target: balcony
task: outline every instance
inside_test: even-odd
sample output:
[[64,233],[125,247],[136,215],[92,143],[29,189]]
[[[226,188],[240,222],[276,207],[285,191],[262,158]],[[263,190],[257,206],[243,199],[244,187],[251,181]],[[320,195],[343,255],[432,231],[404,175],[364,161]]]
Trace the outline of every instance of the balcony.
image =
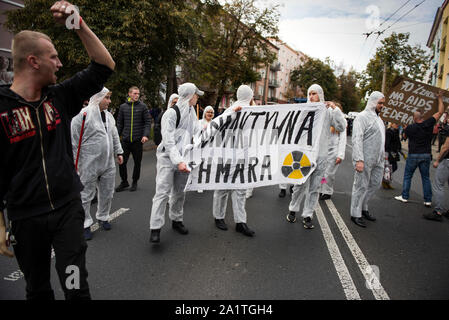
[[276,80],[275,79],[271,80],[271,78],[268,83],[269,87],[278,88],[280,87],[280,83]]
[[270,70],[276,72],[281,70],[281,66],[280,62],[276,61],[272,63],[270,67]]
[[444,52],[446,48],[447,40],[446,42],[446,38],[445,36],[442,42],[439,50],[442,52]]
[[274,97],[268,97],[268,102],[277,103],[278,103],[278,98]]

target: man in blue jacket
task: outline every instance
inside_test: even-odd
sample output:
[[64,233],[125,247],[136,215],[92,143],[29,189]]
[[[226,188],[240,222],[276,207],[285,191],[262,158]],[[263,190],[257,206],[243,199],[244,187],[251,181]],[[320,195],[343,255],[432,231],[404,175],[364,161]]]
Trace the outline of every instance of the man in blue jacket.
[[[0,254],[13,258],[13,253],[9,251],[3,211],[6,207],[12,234],[9,238],[20,268],[26,279],[26,299],[55,299],[50,282],[51,248],[55,251],[57,272],[66,299],[90,299],[85,262],[86,244],[83,234],[84,213],[80,197],[81,184],[74,165],[70,135],[70,120],[80,111],[83,101],[100,91],[115,67],[112,57],[99,39],[80,18],[80,26],[75,31],[81,40],[92,62],[87,68],[61,83],[56,84],[56,73],[62,66],[51,40],[46,34],[30,31],[23,31],[14,36],[12,48],[15,75],[12,86],[0,86],[0,148],[2,152],[0,159]],[[73,6],[65,1],[58,1],[50,8],[56,22],[63,24],[71,14]]]

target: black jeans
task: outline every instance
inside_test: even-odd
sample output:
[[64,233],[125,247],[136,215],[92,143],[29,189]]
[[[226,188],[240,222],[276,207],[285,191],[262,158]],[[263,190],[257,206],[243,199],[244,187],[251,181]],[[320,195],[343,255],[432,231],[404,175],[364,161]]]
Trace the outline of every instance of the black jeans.
[[50,285],[51,251],[53,245],[56,261],[56,268],[61,286],[67,300],[78,299],[91,299],[87,279],[88,274],[85,264],[85,257],[87,246],[84,236],[83,230],[85,215],[79,197],[58,209],[42,215],[12,222],[11,230],[17,242],[14,246],[14,252],[21,270],[24,274],[26,282],[26,299],[54,299],[54,293]]
[[122,147],[124,152],[123,157],[123,164],[119,166],[119,171],[122,182],[127,182],[128,180],[127,168],[127,164],[130,154],[132,154],[134,162],[133,177],[132,175],[133,182],[137,182],[139,180],[140,176],[141,163],[143,152],[143,145],[140,140],[136,139],[136,140],[132,142],[128,142],[124,141],[122,143]]

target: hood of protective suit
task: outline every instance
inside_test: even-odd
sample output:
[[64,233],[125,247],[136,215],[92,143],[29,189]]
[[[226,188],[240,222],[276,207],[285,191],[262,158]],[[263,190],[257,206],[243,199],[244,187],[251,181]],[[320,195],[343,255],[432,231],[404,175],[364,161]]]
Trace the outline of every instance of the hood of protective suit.
[[105,87],[102,90],[90,98],[88,105],[88,106],[83,109],[82,112],[87,112],[86,124],[86,126],[88,122],[94,122],[97,124],[102,125],[99,127],[104,127],[103,122],[101,116],[101,112],[99,106],[100,103],[106,96],[110,91]]
[[324,93],[324,92],[321,86],[317,84],[313,84],[308,88],[307,95],[307,103],[311,103],[309,96],[309,94],[312,90],[313,91],[317,92],[320,99],[320,102],[323,103],[325,102]]
[[205,93],[204,92],[198,89],[195,84],[191,83],[183,83],[178,89],[178,94],[179,96],[177,104],[180,109],[188,108],[190,107],[189,102],[195,94],[201,96]]
[[249,86],[245,85],[242,85],[238,88],[237,93],[237,101],[232,104],[231,109],[236,106],[249,106],[251,101],[253,98],[253,91]]
[[379,101],[381,99],[385,97],[381,92],[375,91],[369,96],[367,104],[365,108],[366,111],[376,112],[376,108]]
[[[79,162],[79,173],[83,183],[89,177],[95,176],[106,169],[115,167],[115,154],[123,153],[113,116],[106,110],[104,112],[106,122],[102,120],[99,104],[109,92],[108,88],[103,88],[100,92],[92,96],[87,107],[83,108],[79,114],[72,119],[71,124],[72,149],[75,160],[80,147]],[[81,144],[81,148],[79,145],[84,112],[86,115]]]
[[170,108],[172,103],[174,99],[179,98],[179,95],[175,93],[173,93],[169,98],[168,105],[167,103],[167,108]]
[[204,109],[202,117],[203,120],[205,120],[206,111],[207,113],[208,111],[211,110],[215,113],[215,112],[212,106],[208,106]]

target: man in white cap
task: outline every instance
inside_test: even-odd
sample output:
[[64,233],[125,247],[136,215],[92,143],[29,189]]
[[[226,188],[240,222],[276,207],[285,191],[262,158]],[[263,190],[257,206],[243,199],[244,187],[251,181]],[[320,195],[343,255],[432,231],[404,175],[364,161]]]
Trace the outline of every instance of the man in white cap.
[[193,83],[184,83],[178,89],[179,98],[177,103],[166,111],[162,117],[161,126],[162,140],[157,149],[157,161],[156,192],[153,199],[150,221],[150,242],[156,243],[160,242],[160,231],[165,222],[165,215],[166,205],[169,199],[169,217],[172,221],[172,228],[183,235],[189,234],[183,223],[183,208],[185,197],[184,188],[187,182],[189,171],[187,167],[186,161],[183,156],[185,146],[189,145],[194,134],[201,130],[194,108],[198,99],[204,92],[199,90]]
[[384,105],[385,100],[384,96],[381,92],[375,91],[370,96],[364,111],[359,114],[354,121],[353,128],[352,141],[353,151],[352,158],[355,170],[351,201],[351,221],[362,228],[366,227],[362,216],[371,222],[377,220],[368,212],[368,202],[380,187],[383,176],[385,160],[385,150],[384,152],[386,130],[383,122],[379,115]]
[[[287,216],[287,220],[292,223],[296,222],[296,212],[298,212],[303,198],[305,197],[304,205],[302,215],[304,228],[309,229],[314,229],[312,219],[315,207],[318,203],[319,193],[321,182],[324,177],[327,162],[328,152],[328,145],[330,133],[329,127],[333,126],[338,132],[343,132],[347,124],[342,111],[333,103],[326,103],[327,108],[327,112],[323,123],[323,127],[319,143],[319,148],[317,160],[317,166],[315,170],[304,184],[294,186],[292,197],[289,207],[290,212]],[[323,89],[318,84],[314,84],[308,88],[308,103],[325,103],[324,94]]]

